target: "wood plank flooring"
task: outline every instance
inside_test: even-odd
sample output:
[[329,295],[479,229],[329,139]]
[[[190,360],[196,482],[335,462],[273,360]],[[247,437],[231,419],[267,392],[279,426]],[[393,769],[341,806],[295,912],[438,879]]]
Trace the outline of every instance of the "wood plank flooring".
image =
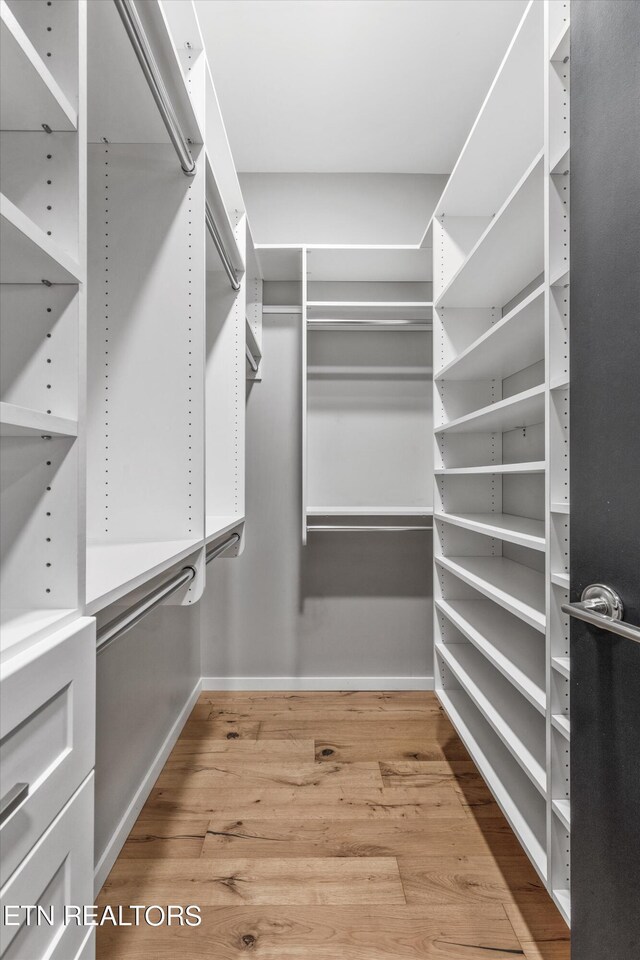
[[202,694],[101,892],[98,905],[200,904],[201,926],[98,927],[98,960],[238,960],[249,957],[275,960],[570,960],[569,932],[433,694],[421,692],[211,693]]

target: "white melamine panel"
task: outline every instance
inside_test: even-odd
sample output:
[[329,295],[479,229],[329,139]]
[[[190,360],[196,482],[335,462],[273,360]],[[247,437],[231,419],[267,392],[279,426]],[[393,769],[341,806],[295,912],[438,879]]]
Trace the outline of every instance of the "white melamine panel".
[[218,98],[211,75],[208,62],[205,72],[205,101],[206,117],[204,126],[206,151],[215,165],[216,177],[223,202],[230,217],[241,216],[245,211],[244,201],[232,155]]
[[545,749],[545,718],[534,710],[473,645],[469,643],[452,642],[436,645],[437,654],[447,665],[461,686],[539,792],[544,796],[546,792]]
[[28,783],[28,797],[1,826],[0,837],[3,854],[0,870],[1,887],[93,767],[95,742],[95,621],[84,618],[34,645],[22,654],[6,655],[0,670],[2,689],[0,716],[0,758],[2,765],[3,793],[17,783]]
[[438,556],[437,564],[504,608],[541,632],[545,631],[544,594],[544,576],[536,570],[507,558],[499,556],[488,557],[466,556]]
[[465,475],[469,476],[494,474],[498,475],[515,474],[543,474],[545,471],[545,461],[533,461],[531,462],[495,464],[480,466],[441,468],[434,470],[435,475]]
[[431,503],[429,478],[432,474],[430,434],[431,365],[430,336],[426,333],[337,333],[309,332],[308,361],[308,503],[314,505],[391,508],[396,507],[429,508]]
[[174,542],[176,555],[204,536],[203,443],[204,249],[204,173],[201,164],[194,178],[183,176],[170,144],[102,144],[89,148],[89,351],[87,528],[89,541],[87,598],[93,609],[102,596],[113,598],[118,572],[121,568],[125,593],[128,557],[146,549],[162,563]]
[[[226,274],[221,271],[219,263],[217,272],[206,272],[206,363],[205,367],[206,479],[206,516],[233,516],[239,519],[244,515],[245,467],[246,291],[246,274],[239,291],[233,291]],[[236,243],[244,250],[245,244],[246,217],[242,216],[234,228]]]
[[[437,692],[450,720],[470,753],[519,840],[542,878],[546,883],[547,865],[545,830],[545,807],[543,799],[464,691],[448,687]],[[448,682],[447,678],[440,673],[441,682]]]
[[543,146],[543,75],[542,71],[543,5],[537,0],[531,0],[507,51],[436,208],[436,215],[457,216],[491,215],[496,213],[531,157]]
[[0,327],[0,398],[3,402],[44,412],[50,411],[53,416],[76,420],[78,413],[78,364],[79,342],[78,319],[79,299],[77,289],[74,285],[56,285],[49,287],[42,284],[1,284],[0,289],[0,312],[2,316]]
[[536,362],[544,356],[544,288],[539,286],[477,340],[459,354],[437,373],[435,380],[478,380],[489,377],[501,379]]
[[[545,657],[544,640],[538,632],[487,599],[446,600],[439,597],[436,601],[437,610],[491,662],[536,709],[544,715],[546,704]],[[447,622],[441,618],[440,627],[445,643],[448,638]]]
[[52,283],[73,284],[83,280],[83,273],[76,259],[71,255],[4,195],[0,195],[0,245],[3,251],[0,283],[37,283],[43,281]]
[[77,581],[78,524],[77,510],[78,480],[77,442],[66,438],[42,439],[38,434],[34,437],[2,437],[1,478],[2,536],[1,540],[3,648],[17,646],[26,641],[32,631],[36,634],[69,617],[71,609],[78,606]]
[[24,907],[17,912],[18,926],[3,924],[0,930],[0,949],[3,960],[20,960],[45,957],[49,960],[66,960],[75,956],[85,936],[85,927],[73,922],[63,924],[65,905],[92,904],[93,897],[93,775],[90,775],[33,848],[0,892],[0,907],[5,917],[4,908],[9,905],[32,905],[54,913],[53,925],[44,922],[27,924]]
[[50,3],[39,0],[6,0],[8,6],[40,57],[59,85],[73,110],[80,112],[79,105],[85,91],[85,66],[78,54],[85,46],[86,0],[56,0]]
[[256,343],[257,349],[261,357],[262,333],[263,293],[263,280],[249,224],[247,221],[246,230],[246,319]]
[[[505,305],[542,272],[544,263],[543,233],[543,172],[542,153],[537,153],[514,189],[460,267],[445,287],[437,300],[438,307],[488,307]],[[527,243],[521,243],[524,235],[527,239]]]
[[79,210],[79,173],[78,134],[63,132],[3,132],[0,141],[0,168],[2,172],[2,192],[48,239],[75,261],[79,259],[79,237],[80,233]]
[[69,101],[5,0],[0,0],[0,60],[1,64],[0,81],[0,129],[5,130],[41,130],[44,123],[54,130],[75,130],[77,125],[77,111]]
[[444,424],[435,427],[436,433],[505,432],[516,428],[536,424],[542,421],[544,416],[544,384],[524,391],[511,397],[489,405]]
[[77,422],[71,419],[50,415],[44,412],[0,401],[0,435],[4,437],[15,437],[26,436],[41,437],[45,434],[57,437],[75,437],[77,433]]
[[407,283],[432,281],[432,248],[419,249],[408,247],[379,247],[309,246],[309,282],[326,281],[369,282],[390,282]]
[[449,513],[435,513],[436,520],[456,525],[486,535],[541,551],[545,550],[544,521],[514,515],[497,513],[493,514],[455,514]]

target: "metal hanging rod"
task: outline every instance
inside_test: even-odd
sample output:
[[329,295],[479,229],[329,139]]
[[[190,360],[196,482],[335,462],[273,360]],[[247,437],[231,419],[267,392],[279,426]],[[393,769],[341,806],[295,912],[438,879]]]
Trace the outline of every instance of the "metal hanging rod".
[[178,573],[174,575],[143,598],[97,631],[97,654],[101,653],[112,643],[137,624],[149,613],[163,602],[180,588],[195,578],[196,572],[195,567],[187,566]]
[[352,327],[356,327],[364,329],[376,329],[385,328],[386,332],[390,332],[394,329],[424,331],[433,330],[432,321],[404,319],[400,320],[371,320],[348,318],[307,318],[307,327],[315,327],[330,328],[338,331],[341,327],[346,330]]
[[252,354],[248,345],[247,344],[245,348],[246,356],[247,360],[250,366],[254,373],[257,373],[259,368],[258,364]]
[[314,532],[416,532],[430,531],[434,528],[430,525],[404,525],[400,526],[382,525],[351,525],[331,524],[329,525],[310,525],[306,528],[309,533]]
[[[149,613],[179,589],[194,579],[196,575],[196,569],[192,566],[186,566],[169,578],[146,596],[109,622],[97,630],[97,654],[101,653],[112,643],[137,624]],[[209,563],[233,544],[240,540],[240,535],[235,533],[218,545],[205,553],[205,563]]]
[[232,535],[220,544],[207,551],[205,557],[205,563],[208,564],[232,545],[240,540],[240,534],[234,532]]
[[157,106],[179,159],[182,170],[188,176],[194,176],[196,172],[196,164],[190,151],[188,142],[182,131],[151,48],[146,36],[144,28],[132,0],[114,0],[123,23]]
[[232,287],[236,291],[240,289],[240,284],[219,232],[212,212],[209,203],[205,202],[205,220],[208,231],[212,239]]

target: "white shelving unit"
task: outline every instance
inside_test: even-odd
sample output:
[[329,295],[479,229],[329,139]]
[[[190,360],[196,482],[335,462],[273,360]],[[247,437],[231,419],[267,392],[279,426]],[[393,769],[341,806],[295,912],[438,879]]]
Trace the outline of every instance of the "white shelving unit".
[[568,624],[559,610],[569,588],[568,545],[568,282],[568,8],[564,0],[534,0],[530,2],[434,213],[434,326],[435,584],[436,690],[444,706],[564,917],[569,920],[569,830],[568,754],[570,733]]
[[303,307],[304,344],[303,367],[303,443],[306,464],[303,498],[303,533],[341,531],[419,532],[431,526],[432,504],[427,490],[432,468],[430,444],[432,359],[431,355],[432,285],[426,259],[391,251],[387,261],[381,249],[305,248],[306,273],[303,280],[306,291]]

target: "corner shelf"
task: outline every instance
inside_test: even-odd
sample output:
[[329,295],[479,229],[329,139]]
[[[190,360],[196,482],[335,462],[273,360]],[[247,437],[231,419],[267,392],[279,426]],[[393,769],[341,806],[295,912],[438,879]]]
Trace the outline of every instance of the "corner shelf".
[[526,623],[543,633],[546,627],[544,577],[541,573],[505,557],[468,557],[464,556],[456,557],[437,556],[435,561],[441,568],[451,573]]
[[38,226],[4,195],[0,193],[0,243],[3,253],[1,283],[39,283],[43,281],[50,283],[76,284],[84,281],[79,264],[56,243]]
[[546,544],[544,532],[544,521],[518,516],[498,513],[492,514],[456,514],[439,512],[435,514],[435,520],[452,524],[468,530],[540,551],[544,551]]
[[77,422],[71,419],[50,415],[45,412],[31,409],[5,402],[0,402],[0,435],[4,437],[23,437],[50,436],[75,438],[77,434]]
[[435,427],[434,433],[504,432],[520,427],[528,426],[544,421],[544,402],[545,388],[543,384],[518,393],[507,398]]
[[0,0],[0,58],[1,66],[0,89],[0,122],[3,130],[41,131],[45,123],[53,131],[77,131],[77,112],[72,106],[5,1]]

